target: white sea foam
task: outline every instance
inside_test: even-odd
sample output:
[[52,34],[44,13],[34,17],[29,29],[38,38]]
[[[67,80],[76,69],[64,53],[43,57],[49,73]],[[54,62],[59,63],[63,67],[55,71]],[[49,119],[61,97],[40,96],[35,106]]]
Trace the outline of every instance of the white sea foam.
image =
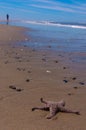
[[45,21],[26,21],[22,20],[21,22],[29,24],[33,24],[44,25],[51,26],[64,27],[74,28],[81,29],[86,29],[86,26],[85,25],[81,25],[75,24],[76,25],[72,24],[68,24],[62,23],[57,23]]

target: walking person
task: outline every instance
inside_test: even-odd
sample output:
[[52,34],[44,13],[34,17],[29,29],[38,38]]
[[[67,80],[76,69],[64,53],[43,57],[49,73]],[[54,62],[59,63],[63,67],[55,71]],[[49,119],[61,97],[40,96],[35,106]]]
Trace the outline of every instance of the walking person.
[[9,14],[6,15],[7,25],[9,22]]

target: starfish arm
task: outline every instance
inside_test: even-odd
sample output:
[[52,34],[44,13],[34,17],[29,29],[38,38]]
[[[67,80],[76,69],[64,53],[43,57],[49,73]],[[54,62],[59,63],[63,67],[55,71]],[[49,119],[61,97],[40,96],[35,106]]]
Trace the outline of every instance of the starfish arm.
[[79,115],[80,115],[79,111],[75,111],[62,107],[59,108],[60,112],[73,113]]
[[56,115],[49,115],[45,118],[50,119]]
[[33,106],[32,111],[37,110],[46,110],[46,111],[50,109],[47,107],[34,107]]
[[57,107],[52,105],[49,109],[50,111],[50,115],[49,115],[45,118],[50,119],[55,116],[58,111],[58,108]]
[[40,98],[40,101],[45,104],[47,104],[47,101],[44,101],[43,98]]

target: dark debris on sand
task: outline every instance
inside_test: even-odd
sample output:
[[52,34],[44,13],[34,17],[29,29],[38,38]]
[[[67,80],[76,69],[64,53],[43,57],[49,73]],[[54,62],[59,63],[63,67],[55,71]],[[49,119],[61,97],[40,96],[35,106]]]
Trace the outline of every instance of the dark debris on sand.
[[10,84],[9,88],[14,90],[18,92],[20,92],[24,90],[20,88],[15,87],[17,86],[11,85]]
[[30,82],[30,79],[26,79],[26,82]]
[[85,83],[83,82],[79,82],[80,85],[85,85]]

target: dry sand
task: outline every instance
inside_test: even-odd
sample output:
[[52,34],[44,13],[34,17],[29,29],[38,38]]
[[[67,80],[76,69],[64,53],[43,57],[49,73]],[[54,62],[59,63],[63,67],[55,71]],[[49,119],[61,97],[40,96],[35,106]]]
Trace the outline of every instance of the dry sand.
[[[52,54],[48,51],[39,51],[23,46],[16,46],[15,43],[17,41],[25,41],[26,37],[24,32],[27,30],[25,28],[15,27],[4,25],[0,25],[0,130],[55,130],[86,130],[86,64],[82,65],[81,63],[76,63],[71,60],[75,54],[70,55],[63,53]],[[80,111],[81,115],[68,114],[64,113],[60,113],[56,114],[56,116],[51,119],[50,120],[46,119],[46,115],[50,113],[49,112],[41,111],[36,111],[32,112],[31,109],[32,107],[42,105],[40,102],[40,97],[42,97],[48,100],[57,101],[64,99],[66,102],[66,107],[67,107],[73,110],[78,110]],[[12,85],[16,87],[16,89],[11,89]],[[67,81],[67,83],[64,82]]]

